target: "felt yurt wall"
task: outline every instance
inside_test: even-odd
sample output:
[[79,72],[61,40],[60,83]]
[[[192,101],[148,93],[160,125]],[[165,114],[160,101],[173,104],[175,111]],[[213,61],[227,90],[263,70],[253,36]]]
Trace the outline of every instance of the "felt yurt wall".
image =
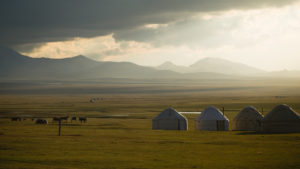
[[296,132],[300,132],[300,117],[298,113],[297,113],[291,108],[287,105],[283,104],[277,106],[266,115],[262,120],[262,131],[265,132],[278,132],[283,133]]
[[196,119],[195,122],[195,129],[198,130],[208,130],[223,131],[227,131],[229,127],[229,121],[227,117],[222,114],[222,112],[215,107],[212,106],[208,107],[203,111],[201,113]]
[[166,109],[154,118],[153,117],[152,124],[152,129],[155,130],[160,130],[158,129],[165,130],[187,130],[188,128],[188,122],[186,118],[175,110],[171,108],[168,108]]
[[261,121],[263,118],[263,116],[258,110],[251,106],[247,106],[238,113],[233,120],[231,124],[231,126],[232,130],[247,131],[260,131],[261,129]]

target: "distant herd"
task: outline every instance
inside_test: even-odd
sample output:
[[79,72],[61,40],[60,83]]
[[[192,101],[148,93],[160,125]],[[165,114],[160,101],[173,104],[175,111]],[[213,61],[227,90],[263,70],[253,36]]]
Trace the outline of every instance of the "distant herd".
[[[77,121],[77,119],[82,123],[86,123],[87,121],[87,117],[71,117],[71,118],[68,116],[64,116],[62,117],[54,117],[52,118],[52,122],[67,121],[68,121],[69,117],[71,120],[71,122],[76,121]],[[46,119],[40,118],[34,119],[36,118],[31,118],[32,121],[35,121],[36,124],[48,124],[48,121]],[[21,121],[23,120],[24,121],[28,119],[26,118],[17,117],[13,117],[12,116],[11,121]]]

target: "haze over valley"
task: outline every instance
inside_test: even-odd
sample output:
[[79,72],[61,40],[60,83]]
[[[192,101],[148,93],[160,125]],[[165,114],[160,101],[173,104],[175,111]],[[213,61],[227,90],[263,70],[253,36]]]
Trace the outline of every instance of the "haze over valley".
[[74,80],[100,80],[104,78],[118,78],[141,79],[231,79],[238,79],[260,77],[300,77],[300,73],[293,71],[269,72],[243,64],[222,59],[216,58],[204,58],[189,66],[188,67],[175,65],[171,62],[166,62],[163,64],[156,67],[142,66],[128,62],[115,62],[103,61],[101,62],[93,60],[81,55],[63,59],[37,58],[33,58],[19,54],[19,53],[11,49],[1,47],[0,50],[0,78],[3,80]]

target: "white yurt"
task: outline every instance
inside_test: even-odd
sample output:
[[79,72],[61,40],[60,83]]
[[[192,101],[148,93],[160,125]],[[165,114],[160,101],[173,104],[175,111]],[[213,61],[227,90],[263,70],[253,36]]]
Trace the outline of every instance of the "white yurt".
[[231,124],[232,130],[245,131],[260,131],[261,127],[261,120],[263,119],[263,115],[255,108],[252,106],[247,106],[238,113],[233,120]]
[[201,113],[196,119],[195,122],[195,129],[198,130],[204,130],[221,131],[228,131],[229,125],[229,121],[227,117],[223,115],[223,113],[215,107],[211,106],[209,107],[208,107],[203,111]]
[[168,108],[166,109],[154,118],[153,117],[152,124],[152,129],[155,130],[187,130],[188,128],[188,123],[186,118],[175,110],[171,108]]
[[265,132],[278,132],[283,133],[296,132],[300,132],[300,115],[287,105],[283,104],[277,106],[266,115],[262,120],[262,131]]

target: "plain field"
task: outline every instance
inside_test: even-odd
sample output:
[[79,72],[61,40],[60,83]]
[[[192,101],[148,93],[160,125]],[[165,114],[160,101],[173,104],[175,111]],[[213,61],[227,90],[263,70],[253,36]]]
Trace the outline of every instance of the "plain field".
[[[269,85],[256,84],[246,85],[238,85],[220,84],[216,85],[202,84],[181,85],[177,83],[172,85],[160,84],[151,85],[147,84],[105,85],[78,85],[50,86],[54,88],[67,88],[74,91],[57,93],[45,86],[34,87],[33,89],[44,88],[40,91],[51,91],[47,93],[31,92],[18,94],[8,91],[21,90],[26,91],[27,86],[6,88],[7,93],[2,92],[0,103],[0,168],[113,168],[173,168],[230,168],[276,168],[300,168],[300,134],[265,134],[250,132],[238,132],[234,131],[220,132],[194,131],[194,124],[195,115],[185,115],[189,121],[189,131],[151,131],[152,118],[167,107],[172,107],[180,111],[200,111],[211,104],[219,108],[225,107],[225,115],[231,120],[244,106],[253,105],[265,114],[278,104],[286,103],[292,107],[295,111],[300,112],[300,84],[296,83]],[[57,136],[58,130],[57,123],[52,122],[51,117],[66,115],[73,116],[83,116],[88,117],[88,123],[72,122],[63,123],[62,130],[62,136]],[[49,125],[36,125],[30,118],[48,118]],[[10,117],[24,117],[26,121],[16,122],[10,121]],[[82,93],[77,90],[85,91],[92,88],[95,93]],[[93,103],[89,103],[91,98],[101,98]],[[118,92],[110,92],[116,88],[118,88]]]

